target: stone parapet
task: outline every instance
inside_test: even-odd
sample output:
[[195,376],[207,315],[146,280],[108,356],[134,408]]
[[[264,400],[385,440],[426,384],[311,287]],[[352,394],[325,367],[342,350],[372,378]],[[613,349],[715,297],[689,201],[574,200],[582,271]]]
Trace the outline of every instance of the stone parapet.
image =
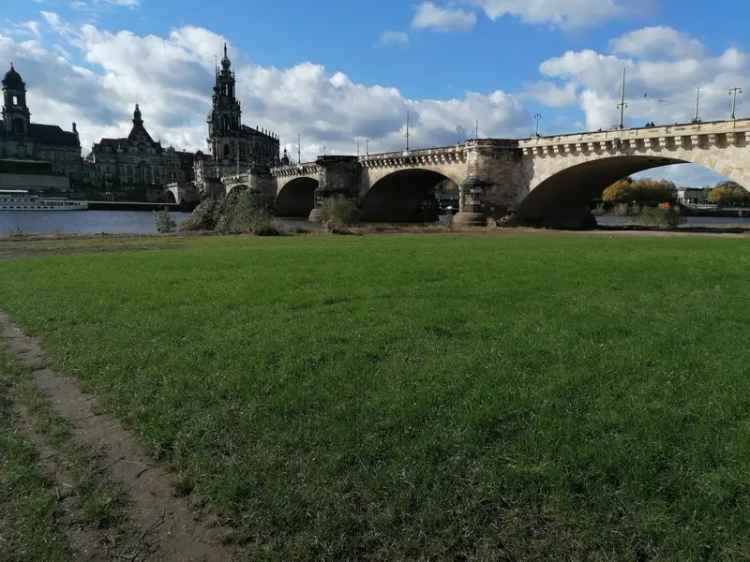
[[750,119],[701,123],[678,124],[666,126],[618,130],[620,129],[524,139],[517,142],[524,155],[556,155],[578,152],[579,147],[584,151],[620,152],[630,150],[671,149],[677,147],[721,147],[727,145],[744,146],[747,141],[747,136],[750,131]]
[[283,166],[271,168],[270,173],[272,177],[280,177],[287,178],[291,177],[314,176],[319,175],[321,170],[320,165],[316,162],[310,162],[297,165]]

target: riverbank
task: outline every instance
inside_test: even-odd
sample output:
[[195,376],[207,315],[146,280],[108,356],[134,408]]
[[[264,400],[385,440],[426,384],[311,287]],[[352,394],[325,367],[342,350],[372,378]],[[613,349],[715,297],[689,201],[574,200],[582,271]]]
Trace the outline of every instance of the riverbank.
[[[495,238],[519,236],[558,237],[650,237],[654,238],[677,237],[742,238],[750,237],[750,230],[740,229],[691,229],[665,230],[635,226],[609,227],[581,231],[542,229],[521,227],[511,228],[472,228],[453,230],[447,226],[429,225],[380,225],[353,227],[344,234],[328,234],[318,224],[313,231],[297,225],[286,230],[281,229],[281,237],[321,237],[325,238],[358,237],[419,235],[442,236],[449,235],[484,238]],[[227,236],[213,232],[191,232],[187,233],[155,234],[52,234],[0,236],[0,260],[36,256],[68,255],[86,253],[178,249],[188,247],[192,239],[213,238],[230,240],[234,238],[252,238],[252,235]]]

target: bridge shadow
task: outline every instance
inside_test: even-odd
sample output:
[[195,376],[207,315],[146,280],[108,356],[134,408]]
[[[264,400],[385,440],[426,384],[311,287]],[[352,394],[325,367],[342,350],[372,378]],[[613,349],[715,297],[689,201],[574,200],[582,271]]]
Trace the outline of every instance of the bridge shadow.
[[362,221],[373,223],[414,223],[437,222],[441,214],[441,208],[438,192],[452,191],[457,193],[458,189],[454,182],[442,174],[432,171],[415,169],[394,172],[376,182],[361,201]]
[[282,188],[277,197],[275,203],[275,212],[277,216],[293,218],[307,218],[310,214],[315,205],[315,192],[320,184],[312,178],[302,177],[291,181]]

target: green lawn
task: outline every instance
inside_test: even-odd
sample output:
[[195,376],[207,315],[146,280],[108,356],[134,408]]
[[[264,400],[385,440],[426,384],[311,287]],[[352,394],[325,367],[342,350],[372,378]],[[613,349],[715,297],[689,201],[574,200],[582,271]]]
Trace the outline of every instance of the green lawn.
[[455,235],[190,239],[166,249],[31,258],[0,262],[0,305],[32,333],[42,336],[58,367],[80,378],[164,460],[173,463],[190,477],[195,491],[230,516],[249,560],[749,560],[750,549],[750,240],[730,238],[520,234],[496,236]]

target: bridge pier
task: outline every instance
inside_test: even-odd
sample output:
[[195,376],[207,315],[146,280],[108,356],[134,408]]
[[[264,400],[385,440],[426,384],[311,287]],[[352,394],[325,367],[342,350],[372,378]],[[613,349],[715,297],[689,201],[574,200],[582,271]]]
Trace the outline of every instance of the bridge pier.
[[316,163],[320,170],[319,177],[319,186],[315,193],[315,206],[307,219],[311,222],[321,222],[321,208],[325,201],[332,198],[339,197],[356,200],[361,170],[358,157],[354,156],[323,156],[318,158]]
[[453,219],[453,225],[458,227],[479,226],[486,226],[491,211],[503,215],[511,209],[521,187],[519,175],[520,162],[522,154],[517,147],[517,141],[502,139],[476,139],[468,141],[465,145],[466,157],[466,178],[460,185],[460,211]]
[[459,200],[460,210],[453,218],[452,225],[459,228],[468,227],[486,226],[487,222],[487,218],[482,200],[485,189],[488,184],[476,176],[469,176],[459,187]]

